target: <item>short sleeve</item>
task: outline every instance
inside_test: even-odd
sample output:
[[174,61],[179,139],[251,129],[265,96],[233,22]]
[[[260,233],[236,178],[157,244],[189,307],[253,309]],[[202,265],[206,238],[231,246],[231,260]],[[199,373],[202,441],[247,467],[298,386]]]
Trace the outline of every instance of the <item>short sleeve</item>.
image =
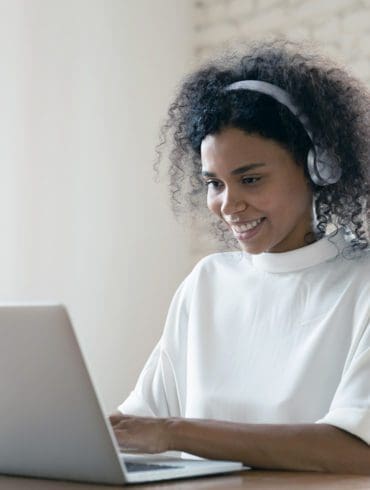
[[186,395],[186,358],[189,289],[189,275],[175,293],[169,309],[163,334],[160,340],[152,352],[141,373],[134,389],[129,396],[118,408],[120,412],[130,415],[162,417],[172,417],[181,416]]
[[[122,413],[126,414],[142,416],[154,416],[163,417],[170,416],[170,412],[178,412],[176,391],[170,388],[176,385],[172,371],[172,367],[168,362],[166,356],[161,348],[161,342],[159,342],[154,349],[146,363],[140,375],[135,388],[128,397],[118,408]],[[170,397],[171,391],[173,396]]]
[[358,437],[370,445],[370,326],[369,315],[366,320],[362,333],[356,344],[344,369],[341,381],[337,389],[328,413],[316,423],[326,423],[337,427],[349,432]]

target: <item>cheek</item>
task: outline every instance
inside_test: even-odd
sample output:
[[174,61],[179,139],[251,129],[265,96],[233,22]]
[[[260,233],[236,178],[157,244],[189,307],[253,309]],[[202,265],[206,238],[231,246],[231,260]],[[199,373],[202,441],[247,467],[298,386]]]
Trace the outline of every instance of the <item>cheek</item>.
[[274,196],[270,193],[265,193],[257,197],[250,202],[250,206],[252,207],[260,213],[267,217],[271,214],[273,214],[277,207],[279,207],[279,204]]
[[265,199],[262,205],[266,212],[278,219],[286,219],[298,217],[311,209],[312,203],[312,194],[308,191],[306,187],[294,185],[288,185],[276,192],[271,192],[266,200]]
[[290,209],[294,208],[297,213],[299,214],[305,211],[312,206],[312,193],[308,186],[300,182],[299,185],[295,185],[288,189],[285,200]]
[[210,211],[215,214],[220,215],[221,211],[221,201],[214,196],[212,196],[209,192],[207,195],[207,206]]

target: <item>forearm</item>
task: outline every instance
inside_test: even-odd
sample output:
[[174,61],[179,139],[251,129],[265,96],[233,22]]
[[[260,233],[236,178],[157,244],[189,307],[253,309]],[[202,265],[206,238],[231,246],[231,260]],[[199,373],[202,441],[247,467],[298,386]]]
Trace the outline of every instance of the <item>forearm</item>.
[[255,468],[346,473],[370,474],[370,447],[362,441],[346,432],[326,424],[308,424],[292,425],[242,424],[192,419],[170,419],[169,423],[170,441],[170,449],[183,451],[207,458],[241,461],[247,465]]

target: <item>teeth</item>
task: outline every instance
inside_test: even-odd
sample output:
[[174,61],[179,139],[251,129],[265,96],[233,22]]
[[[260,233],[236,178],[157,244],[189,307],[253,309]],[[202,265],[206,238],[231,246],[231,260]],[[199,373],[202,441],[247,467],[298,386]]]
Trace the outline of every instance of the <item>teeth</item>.
[[261,222],[263,218],[260,218],[260,219],[253,221],[247,224],[237,225],[232,225],[232,229],[236,232],[239,233],[245,232],[254,228]]

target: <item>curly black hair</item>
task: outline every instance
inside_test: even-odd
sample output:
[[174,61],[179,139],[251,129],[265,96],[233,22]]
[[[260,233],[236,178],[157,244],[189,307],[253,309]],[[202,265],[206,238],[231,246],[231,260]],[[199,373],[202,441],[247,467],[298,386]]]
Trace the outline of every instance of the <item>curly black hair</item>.
[[[184,210],[191,210],[193,216],[200,216],[205,208],[206,188],[201,178],[200,146],[203,139],[210,134],[217,134],[225,127],[233,127],[277,141],[291,152],[298,165],[303,165],[307,177],[306,156],[313,143],[298,118],[288,109],[270,96],[248,90],[224,91],[227,85],[240,80],[259,80],[269,82],[287,91],[300,109],[309,119],[314,144],[326,149],[340,164],[343,174],[337,183],[324,186],[317,185],[310,179],[316,214],[316,226],[315,235],[319,238],[326,234],[329,223],[336,228],[343,227],[350,235],[352,248],[357,250],[369,247],[370,143],[370,95],[365,85],[340,66],[324,57],[301,43],[278,39],[273,41],[255,42],[244,45],[237,50],[226,52],[185,77],[168,111],[168,116],[161,129],[161,138],[157,148],[156,170],[163,155],[163,146],[171,140],[169,156],[169,173],[172,208],[178,217]],[[218,236],[225,245],[234,247],[235,243],[227,227],[219,220],[211,220]]]

